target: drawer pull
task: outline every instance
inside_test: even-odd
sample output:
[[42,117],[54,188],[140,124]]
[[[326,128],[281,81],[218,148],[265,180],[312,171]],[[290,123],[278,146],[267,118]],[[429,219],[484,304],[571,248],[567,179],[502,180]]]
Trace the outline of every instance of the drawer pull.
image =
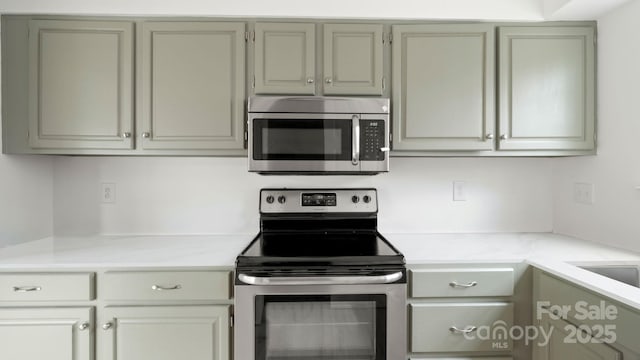
[[177,284],[177,285],[170,287],[165,287],[158,285],[154,285],[150,288],[153,290],[161,291],[176,290],[181,289],[181,285]]
[[90,325],[89,322],[84,322],[78,325],[79,330],[84,330],[88,329]]
[[455,326],[451,326],[449,329],[449,331],[455,334],[468,334],[473,332],[477,330],[477,327],[473,326],[468,326],[464,329],[460,329]]
[[13,289],[14,292],[26,292],[41,291],[42,289],[42,287],[38,286],[14,286]]
[[455,281],[453,281],[449,283],[449,286],[453,288],[468,288],[475,287],[478,283],[475,281],[470,282],[466,284],[461,284]]
[[109,330],[113,325],[113,323],[112,322],[108,322],[104,324],[103,323],[102,328],[104,330]]

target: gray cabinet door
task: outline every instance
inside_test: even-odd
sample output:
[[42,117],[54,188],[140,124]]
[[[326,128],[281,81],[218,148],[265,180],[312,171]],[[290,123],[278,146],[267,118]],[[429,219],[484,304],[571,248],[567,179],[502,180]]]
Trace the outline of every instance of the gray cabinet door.
[[254,77],[256,94],[302,94],[311,95],[315,94],[315,24],[311,23],[256,23],[255,30]]
[[499,32],[499,119],[499,130],[501,134],[498,147],[505,150],[588,150],[594,148],[595,111],[595,74],[594,27],[500,27]]
[[133,113],[132,102],[133,81],[132,77],[133,51],[133,24],[129,22],[99,21],[68,21],[30,20],[29,28],[29,145],[34,148],[103,149],[129,149],[133,147],[132,130]]
[[[595,340],[574,325],[562,319],[554,320],[547,318],[541,321],[541,326],[547,334],[551,334],[548,343],[541,347],[534,344],[534,349],[538,360],[565,360],[569,359],[592,360],[618,360],[622,359],[621,353],[607,344]],[[543,341],[539,338],[538,341]]]
[[493,133],[495,124],[494,103],[494,45],[493,26],[488,24],[472,25],[403,25],[393,26],[392,61],[394,118],[393,131],[393,150],[493,150]]
[[229,326],[229,306],[156,306],[134,307],[107,307],[100,313],[99,344],[99,351],[102,360],[174,360],[178,359],[201,360],[228,360],[230,351]]
[[323,84],[324,94],[331,95],[383,95],[383,26],[376,24],[324,24],[324,73]]
[[31,360],[90,360],[94,358],[92,346],[93,340],[93,313],[91,308],[2,308],[0,312],[0,359]]
[[244,35],[245,23],[205,22],[144,22],[141,31],[139,63],[141,114],[138,135],[143,149],[242,149],[244,145],[245,47]]

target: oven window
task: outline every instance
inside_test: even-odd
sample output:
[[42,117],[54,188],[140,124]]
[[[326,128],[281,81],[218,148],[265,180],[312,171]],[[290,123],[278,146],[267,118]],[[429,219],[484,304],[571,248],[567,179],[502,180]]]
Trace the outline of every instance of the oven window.
[[272,295],[256,296],[256,337],[255,341],[256,360],[341,360],[345,359],[362,360],[383,360],[386,355],[386,296],[379,294],[357,295]]
[[255,160],[349,160],[351,156],[351,146],[352,132],[351,121],[340,119],[255,119],[253,123],[254,138],[253,143],[254,152],[253,156]]

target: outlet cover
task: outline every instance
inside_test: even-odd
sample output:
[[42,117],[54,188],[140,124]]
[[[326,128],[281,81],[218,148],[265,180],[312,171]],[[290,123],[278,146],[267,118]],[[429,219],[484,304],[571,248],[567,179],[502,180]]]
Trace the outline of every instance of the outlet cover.
[[453,184],[453,201],[466,201],[467,199],[466,183],[463,181],[454,181]]
[[574,202],[583,204],[587,204],[589,205],[594,203],[594,185],[590,183],[574,183]]
[[102,204],[103,203],[115,203],[116,199],[116,187],[115,183],[102,183],[101,186],[101,191],[100,196]]

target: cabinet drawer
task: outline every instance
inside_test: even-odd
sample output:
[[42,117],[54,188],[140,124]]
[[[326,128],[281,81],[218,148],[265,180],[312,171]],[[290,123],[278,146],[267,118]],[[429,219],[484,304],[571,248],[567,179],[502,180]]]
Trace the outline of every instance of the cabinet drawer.
[[193,271],[173,272],[155,271],[153,272],[106,272],[102,281],[101,296],[108,300],[213,300],[230,298],[230,271]]
[[[478,351],[510,351],[513,345],[506,335],[513,324],[513,305],[509,303],[458,303],[454,304],[434,303],[426,304],[410,304],[411,317],[411,352],[455,352]],[[468,329],[473,326],[477,329],[466,336],[452,328],[455,328],[462,330]]]
[[90,300],[94,299],[94,273],[5,273],[0,275],[0,301],[53,301],[64,300],[68,301],[79,300]]
[[513,294],[514,282],[514,272],[513,268],[444,268],[440,269],[415,269],[410,271],[410,293],[412,297],[467,297],[490,296],[510,296]]

